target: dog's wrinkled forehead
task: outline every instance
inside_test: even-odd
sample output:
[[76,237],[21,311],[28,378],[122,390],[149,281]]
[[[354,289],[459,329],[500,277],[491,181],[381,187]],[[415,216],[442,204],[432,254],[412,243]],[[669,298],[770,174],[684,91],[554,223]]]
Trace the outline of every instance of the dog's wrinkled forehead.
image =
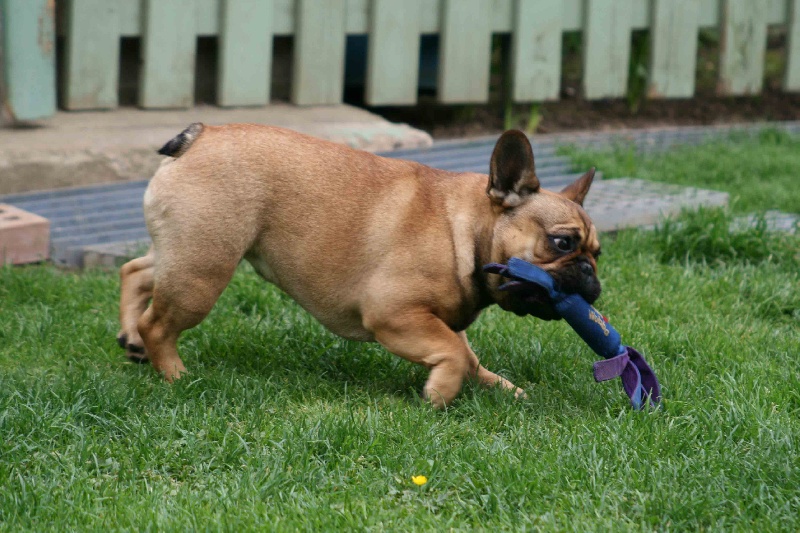
[[521,217],[528,218],[533,220],[546,230],[563,225],[571,225],[587,234],[593,226],[593,222],[581,205],[550,191],[542,190],[541,194],[532,196],[516,209],[514,213],[510,213],[514,218]]
[[514,219],[514,225],[521,226],[532,225],[530,229],[539,233],[541,237],[566,236],[572,237],[578,244],[578,248],[585,252],[594,253],[600,248],[598,234],[593,222],[582,206],[563,197],[558,193],[542,190],[541,194],[531,196],[521,205],[508,215]]
[[582,226],[579,230],[581,234],[581,241],[584,247],[587,251],[594,252],[600,247],[597,231],[594,224],[588,215],[582,207],[578,205],[578,213],[579,213]]

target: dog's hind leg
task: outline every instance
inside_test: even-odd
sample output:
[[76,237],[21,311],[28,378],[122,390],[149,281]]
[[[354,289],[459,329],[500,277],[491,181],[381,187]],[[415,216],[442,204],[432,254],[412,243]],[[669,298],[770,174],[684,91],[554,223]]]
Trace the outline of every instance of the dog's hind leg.
[[143,343],[137,328],[138,321],[147,308],[153,289],[153,252],[152,247],[147,255],[133,260],[122,266],[120,270],[120,331],[117,337],[117,342],[126,352],[127,357],[131,360],[137,362],[147,362],[147,357]]
[[169,381],[179,378],[186,369],[178,354],[177,341],[182,332],[197,325],[207,316],[232,277],[240,258],[215,254],[213,260],[199,241],[196,248],[165,246],[165,256],[157,245],[155,256],[154,286],[151,305],[138,321],[138,329],[153,367]]

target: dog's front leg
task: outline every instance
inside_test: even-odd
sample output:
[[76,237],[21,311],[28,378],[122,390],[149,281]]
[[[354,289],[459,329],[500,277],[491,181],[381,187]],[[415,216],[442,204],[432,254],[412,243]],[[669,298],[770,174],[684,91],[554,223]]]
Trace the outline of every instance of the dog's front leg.
[[456,333],[435,315],[425,312],[396,315],[386,320],[367,321],[368,328],[373,332],[377,341],[393,353],[410,361],[426,366],[431,371],[423,392],[425,398],[438,408],[442,408],[449,404],[460,391],[465,377],[477,375],[482,383],[494,385],[499,383],[506,387],[518,390],[514,385],[481,367],[477,357],[470,348],[463,333]]
[[[483,387],[488,387],[500,386],[514,392],[516,398],[527,398],[524,390],[518,387],[506,379],[490,371],[483,366],[478,364],[476,373],[471,373],[469,377],[475,377]],[[477,364],[478,360],[477,356],[472,350],[467,339],[466,332],[462,331],[457,333],[466,345],[470,352],[472,358]]]

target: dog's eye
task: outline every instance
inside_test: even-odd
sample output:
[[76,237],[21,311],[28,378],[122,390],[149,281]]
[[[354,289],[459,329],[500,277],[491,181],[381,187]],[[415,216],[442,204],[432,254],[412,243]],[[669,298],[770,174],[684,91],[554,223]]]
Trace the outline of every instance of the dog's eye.
[[570,252],[574,251],[575,247],[575,242],[573,238],[568,236],[561,236],[557,237],[551,237],[552,242],[556,249],[562,252]]

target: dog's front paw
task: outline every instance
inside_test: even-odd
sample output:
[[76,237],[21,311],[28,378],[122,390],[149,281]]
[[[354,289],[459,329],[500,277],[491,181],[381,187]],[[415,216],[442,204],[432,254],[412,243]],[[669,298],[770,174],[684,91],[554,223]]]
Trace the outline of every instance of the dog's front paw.
[[477,374],[477,378],[484,387],[500,387],[508,391],[512,391],[516,399],[527,399],[527,396],[524,390],[518,387],[506,379],[490,371],[481,365],[478,367]]
[[144,346],[143,342],[139,336],[130,336],[124,332],[120,332],[117,337],[117,342],[120,347],[126,350],[126,357],[132,362],[140,364],[144,364],[148,362],[148,358]]

